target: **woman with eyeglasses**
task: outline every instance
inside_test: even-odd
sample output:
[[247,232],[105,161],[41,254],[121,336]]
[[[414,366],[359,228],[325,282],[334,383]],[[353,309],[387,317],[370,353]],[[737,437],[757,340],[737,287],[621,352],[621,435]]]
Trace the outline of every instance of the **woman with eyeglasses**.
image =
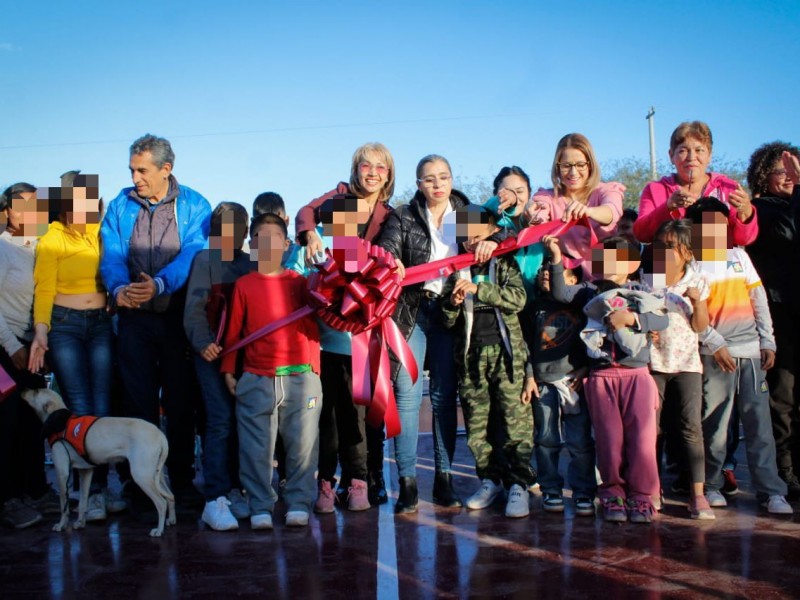
[[639,207],[639,215],[634,225],[634,232],[639,242],[648,243],[653,241],[656,232],[663,222],[684,217],[686,209],[701,197],[715,197],[730,208],[728,231],[734,245],[746,246],[754,241],[758,234],[758,224],[750,196],[741,184],[724,175],[708,170],[711,161],[713,140],[709,126],[702,121],[683,122],[673,131],[670,141],[669,156],[676,172],[646,185],[642,192]]
[[761,146],[752,154],[747,174],[748,184],[754,196],[753,205],[757,208],[758,238],[746,248],[766,290],[770,314],[772,318],[777,347],[774,367],[767,372],[773,428],[779,473],[788,486],[788,499],[795,500],[800,499],[800,464],[792,452],[800,443],[799,403],[795,387],[800,363],[799,349],[795,338],[800,319],[796,306],[800,270],[798,266],[798,223],[800,200],[800,148],[783,142],[772,142]]
[[[599,241],[615,233],[617,222],[621,216],[625,187],[618,182],[601,182],[600,167],[591,144],[585,136],[579,133],[566,134],[558,143],[551,170],[552,189],[538,189],[526,211],[529,222],[534,225],[553,220],[570,221],[586,217]],[[584,226],[576,226],[559,237],[563,252],[573,258],[583,260],[582,267],[587,276],[591,274],[590,242],[590,231]]]
[[[319,492],[314,511],[321,514],[334,512],[335,496],[334,489],[337,464],[341,466],[340,490],[346,493],[346,506],[351,510],[362,510],[388,501],[383,474],[383,432],[365,424],[365,409],[353,405],[349,382],[352,376],[350,339],[349,334],[323,326],[321,330],[321,378],[323,390],[323,404],[320,417],[319,462]],[[324,252],[320,224],[320,210],[329,199],[337,195],[354,195],[362,201],[357,204],[369,212],[360,237],[374,243],[383,224],[393,209],[388,203],[394,193],[395,177],[394,160],[388,149],[381,143],[367,143],[356,149],[352,158],[349,183],[341,182],[334,189],[301,208],[296,217],[295,226],[298,243],[306,248],[306,259],[309,263],[321,261]]]
[[[433,503],[449,507],[459,507],[463,505],[453,486],[451,467],[455,447],[457,423],[457,383],[453,336],[444,326],[440,307],[444,278],[404,287],[392,317],[407,340],[421,374],[415,384],[406,370],[400,363],[393,365],[394,387],[402,431],[395,439],[395,456],[399,474],[399,497],[394,511],[401,513],[416,513],[418,502],[416,472],[419,413],[422,397],[422,369],[427,357],[430,376],[430,395],[433,418],[435,476],[433,492]],[[453,188],[450,164],[444,157],[432,154],[421,159],[416,168],[417,191],[408,204],[399,208],[389,216],[377,243],[393,254],[400,263],[401,270],[458,254],[455,231],[455,210],[470,203],[468,197]]]

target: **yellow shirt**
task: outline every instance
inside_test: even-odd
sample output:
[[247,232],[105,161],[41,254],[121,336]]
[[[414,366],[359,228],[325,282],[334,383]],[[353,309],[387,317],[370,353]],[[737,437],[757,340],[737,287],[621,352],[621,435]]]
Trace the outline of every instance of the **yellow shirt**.
[[51,314],[56,294],[79,294],[101,292],[105,291],[99,273],[100,255],[99,224],[90,224],[86,226],[86,233],[80,233],[57,222],[53,222],[46,234],[41,237],[37,245],[34,272],[34,324],[43,323],[50,327]]

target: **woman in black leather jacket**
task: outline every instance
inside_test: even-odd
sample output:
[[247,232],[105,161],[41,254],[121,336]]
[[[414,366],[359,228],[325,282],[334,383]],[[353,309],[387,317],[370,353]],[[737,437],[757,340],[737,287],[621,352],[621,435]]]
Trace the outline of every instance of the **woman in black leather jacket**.
[[[443,277],[421,284],[405,287],[399,299],[393,318],[404,335],[421,371],[427,354],[430,374],[430,394],[433,416],[434,451],[436,472],[433,493],[433,502],[444,506],[459,508],[462,504],[452,485],[451,464],[455,448],[457,421],[457,382],[454,358],[454,343],[451,333],[443,326],[440,305]],[[395,210],[387,219],[377,243],[390,252],[405,266],[411,267],[457,254],[454,209],[470,203],[466,196],[452,187],[452,176],[449,162],[439,155],[429,155],[420,160],[416,171],[418,191],[409,203]],[[400,479],[400,490],[395,512],[415,512],[417,508],[416,464],[419,412],[422,396],[422,377],[414,384],[405,368],[394,364],[394,387],[402,431],[395,439],[395,453]],[[476,251],[476,257],[486,260],[496,246],[496,242],[486,240]]]

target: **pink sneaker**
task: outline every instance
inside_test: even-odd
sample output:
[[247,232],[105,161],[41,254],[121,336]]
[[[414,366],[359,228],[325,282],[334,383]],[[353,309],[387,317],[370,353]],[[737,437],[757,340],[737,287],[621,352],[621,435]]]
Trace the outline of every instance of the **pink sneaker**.
[[315,503],[314,511],[317,513],[326,514],[333,513],[334,511],[335,495],[329,481],[325,480],[321,480],[319,483],[319,488],[318,497]]
[[361,511],[369,509],[371,505],[368,498],[368,489],[366,481],[352,478],[350,487],[348,489],[348,510],[353,511]]

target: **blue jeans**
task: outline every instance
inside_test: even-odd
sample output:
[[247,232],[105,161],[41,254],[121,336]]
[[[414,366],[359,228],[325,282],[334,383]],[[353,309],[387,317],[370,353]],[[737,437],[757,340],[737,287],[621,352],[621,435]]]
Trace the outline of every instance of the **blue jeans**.
[[[540,383],[540,398],[533,401],[534,420],[535,428],[534,439],[539,481],[542,492],[561,495],[564,481],[559,472],[559,457],[564,444],[571,455],[567,473],[569,485],[572,490],[574,498],[594,498],[596,492],[595,459],[595,449],[591,429],[591,422],[585,399],[581,392],[579,402],[580,412],[576,414],[562,414],[558,393],[554,386]],[[564,434],[562,439],[562,422]]]
[[[52,311],[50,331],[48,335],[49,360],[60,391],[68,408],[77,416],[90,415],[101,417],[110,415],[113,360],[113,335],[110,315],[105,308],[80,310],[63,307],[55,305]],[[95,469],[91,492],[95,493],[106,487],[108,468],[106,464]]]
[[401,433],[395,437],[395,456],[400,477],[414,477],[416,473],[417,445],[419,425],[419,412],[422,396],[422,371],[426,355],[429,357],[430,395],[433,417],[434,455],[436,472],[449,473],[455,449],[457,422],[457,381],[454,354],[454,341],[451,332],[443,327],[439,299],[428,299],[423,297],[420,302],[414,327],[408,341],[418,367],[419,375],[417,382],[413,384],[407,370],[402,366],[394,383],[396,400],[401,426]]
[[113,342],[110,314],[104,309],[77,310],[54,305],[51,320],[51,329],[48,335],[51,365],[66,404],[77,416],[89,415],[106,416],[110,415],[112,378]]
[[205,432],[203,438],[203,460],[204,492],[207,500],[213,500],[228,493],[231,489],[240,487],[238,472],[238,439],[235,416],[235,398],[229,394],[219,369],[219,360],[209,363],[199,356],[194,355],[195,369],[205,409]]

